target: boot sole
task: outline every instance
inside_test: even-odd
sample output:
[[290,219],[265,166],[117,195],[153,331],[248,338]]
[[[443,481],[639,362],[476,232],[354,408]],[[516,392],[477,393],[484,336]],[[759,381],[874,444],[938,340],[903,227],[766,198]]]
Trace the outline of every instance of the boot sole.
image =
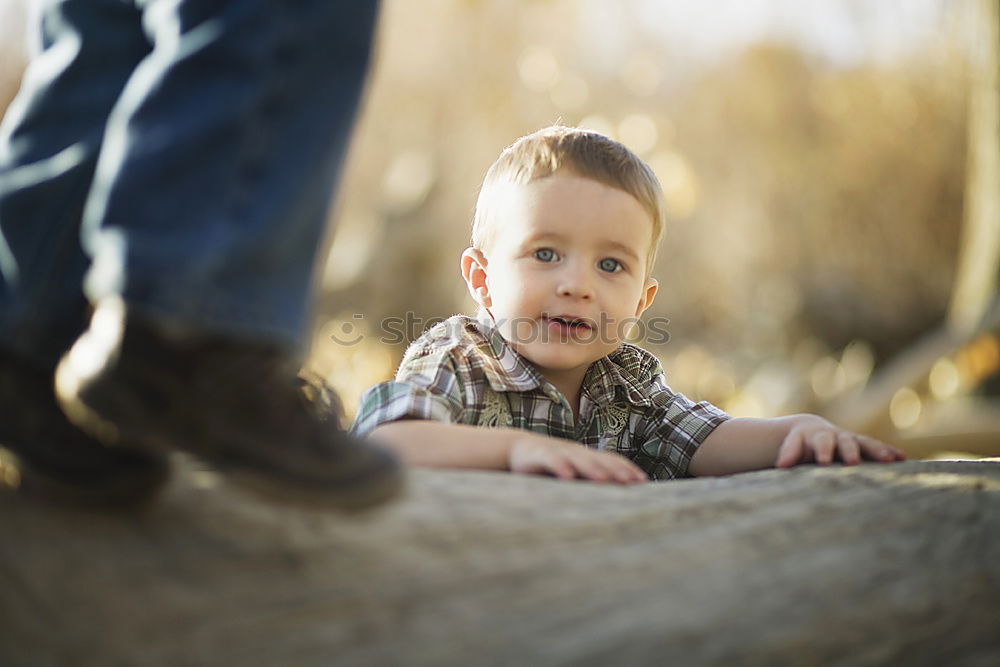
[[154,467],[152,462],[147,470],[121,471],[120,476],[101,480],[93,484],[82,484],[62,480],[32,465],[9,449],[0,447],[0,484],[4,489],[28,500],[52,505],[81,507],[117,511],[141,511],[152,504],[162,493],[170,477],[170,466],[166,461]]

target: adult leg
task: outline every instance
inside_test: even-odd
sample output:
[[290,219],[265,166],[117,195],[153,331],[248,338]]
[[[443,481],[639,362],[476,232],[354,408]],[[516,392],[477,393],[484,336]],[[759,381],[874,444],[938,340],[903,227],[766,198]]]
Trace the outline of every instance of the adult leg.
[[71,418],[105,438],[134,437],[150,447],[187,450],[248,485],[282,499],[358,507],[380,501],[399,489],[398,464],[384,451],[362,445],[318,420],[303,407],[294,379],[294,354],[304,330],[313,264],[328,205],[364,83],[376,11],[376,2],[256,0],[149,0],[143,3],[145,26],[154,46],[126,87],[112,114],[85,215],[85,237],[95,263],[87,278],[87,293],[97,305],[91,327],[59,367],[57,389]]
[[89,265],[80,242],[81,217],[109,112],[133,69],[151,48],[142,30],[138,10],[119,0],[61,0],[44,2],[35,13],[37,50],[24,77],[22,87],[0,126],[0,447],[0,487],[15,487],[23,494],[81,502],[120,504],[152,497],[166,479],[168,468],[162,457],[123,448],[109,449],[67,422],[54,400],[51,375],[59,358],[86,327],[87,304],[82,291],[83,276]]
[[134,69],[152,48],[142,29],[140,12],[122,0],[51,0],[41,5],[36,16],[38,53],[31,60],[19,92],[0,125],[0,343],[1,347],[51,369],[86,326],[87,304],[82,292],[83,278],[90,263],[81,246],[81,219],[109,114]]
[[129,83],[113,113],[86,214],[85,233],[96,262],[87,280],[88,294],[95,303],[106,296],[121,296],[132,310],[163,323],[280,344],[290,349],[300,345],[307,318],[312,271],[329,205],[365,81],[377,6],[374,1],[334,2],[327,0],[148,0],[144,2],[145,24],[155,48]]

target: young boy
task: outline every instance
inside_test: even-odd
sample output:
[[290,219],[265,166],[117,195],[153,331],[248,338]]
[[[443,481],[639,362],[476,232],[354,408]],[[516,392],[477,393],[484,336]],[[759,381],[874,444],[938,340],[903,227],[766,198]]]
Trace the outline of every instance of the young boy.
[[874,439],[846,431],[813,414],[769,419],[733,418],[706,402],[695,403],[669,389],[656,357],[624,340],[630,328],[652,302],[659,286],[650,275],[664,224],[663,194],[652,170],[625,146],[593,132],[557,126],[523,137],[504,151],[485,176],[476,208],[471,246],[461,255],[462,274],[481,311],[476,319],[457,315],[426,332],[408,349],[394,381],[379,384],[365,392],[352,431],[379,439],[412,465],[496,469],[625,484],[688,475],[717,475],[813,461],[826,465],[837,458],[850,465],[865,459],[888,462],[904,459],[902,452]]

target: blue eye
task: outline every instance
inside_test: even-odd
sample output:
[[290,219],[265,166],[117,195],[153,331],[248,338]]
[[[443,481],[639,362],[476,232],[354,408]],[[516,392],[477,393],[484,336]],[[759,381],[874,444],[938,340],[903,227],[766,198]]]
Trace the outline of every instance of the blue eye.
[[619,271],[622,267],[621,263],[617,260],[610,258],[605,258],[599,261],[599,268],[604,271],[612,273]]
[[540,261],[545,262],[553,262],[556,258],[555,252],[551,249],[547,248],[542,248],[534,251],[534,257]]

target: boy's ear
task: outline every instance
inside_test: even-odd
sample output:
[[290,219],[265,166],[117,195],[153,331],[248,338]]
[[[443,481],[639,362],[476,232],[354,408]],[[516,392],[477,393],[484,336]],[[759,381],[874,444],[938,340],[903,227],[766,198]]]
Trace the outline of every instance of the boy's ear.
[[651,278],[646,280],[643,290],[643,293],[638,303],[635,316],[638,317],[652,304],[658,289],[658,280]]
[[478,248],[470,247],[463,252],[461,259],[462,274],[468,289],[474,300],[483,308],[489,308],[491,304],[487,282],[487,270],[488,260]]

